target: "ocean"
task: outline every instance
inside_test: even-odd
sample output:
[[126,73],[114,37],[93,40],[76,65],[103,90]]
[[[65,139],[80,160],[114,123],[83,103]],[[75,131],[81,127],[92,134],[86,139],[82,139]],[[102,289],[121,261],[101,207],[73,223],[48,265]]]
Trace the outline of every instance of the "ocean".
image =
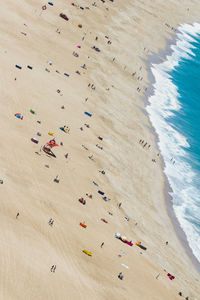
[[170,54],[166,56],[166,60],[162,63],[152,64],[151,71],[154,77],[153,92],[148,100],[147,111],[150,117],[151,122],[157,133],[159,138],[158,145],[164,161],[164,171],[167,177],[172,190],[170,193],[173,199],[173,208],[176,216],[187,238],[189,245],[199,262],[200,260],[200,24],[195,23],[191,25],[186,24],[179,26],[177,36],[176,43],[171,46]]

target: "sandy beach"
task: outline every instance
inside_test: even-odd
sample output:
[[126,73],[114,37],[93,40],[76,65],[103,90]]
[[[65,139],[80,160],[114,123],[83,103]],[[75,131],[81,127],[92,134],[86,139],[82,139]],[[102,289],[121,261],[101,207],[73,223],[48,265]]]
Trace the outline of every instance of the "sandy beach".
[[[0,186],[1,195],[0,242],[0,299],[7,300],[57,299],[142,299],[146,300],[185,299],[200,300],[200,276],[191,259],[177,236],[166,206],[166,180],[163,172],[162,161],[156,142],[156,136],[145,111],[145,96],[151,88],[146,61],[153,54],[166,49],[167,41],[174,38],[178,24],[200,22],[198,1],[125,1],[83,1],[69,2],[62,0],[55,0],[52,5],[42,1],[8,0],[1,3],[0,83],[1,99],[0,122],[1,129],[0,178],[3,182]],[[59,145],[51,148],[56,157],[45,152],[43,146],[52,139]],[[126,237],[132,246],[115,237],[116,232]],[[117,277],[121,271],[124,276],[123,281]],[[135,244],[139,241],[146,251]],[[85,205],[78,200],[82,198],[86,201]],[[174,276],[174,280],[170,280],[168,273]],[[89,251],[92,255],[87,255],[83,250]]]

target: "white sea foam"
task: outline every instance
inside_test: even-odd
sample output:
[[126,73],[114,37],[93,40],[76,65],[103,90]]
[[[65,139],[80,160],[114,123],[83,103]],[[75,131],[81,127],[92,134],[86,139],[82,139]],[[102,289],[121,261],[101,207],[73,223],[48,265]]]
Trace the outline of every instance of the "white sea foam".
[[153,64],[151,70],[155,78],[154,89],[154,93],[149,99],[149,104],[147,108],[151,121],[159,137],[159,141],[158,144],[165,162],[165,167],[164,171],[168,178],[170,186],[172,187],[173,207],[180,224],[185,233],[190,246],[194,254],[200,262],[200,230],[194,225],[198,223],[199,214],[198,216],[200,201],[199,196],[200,192],[197,187],[192,184],[196,175],[187,161],[188,153],[183,149],[190,147],[185,137],[172,127],[168,118],[173,116],[175,112],[181,110],[181,104],[178,99],[179,95],[176,87],[171,80],[171,77],[168,73],[178,66],[182,59],[191,59],[195,56],[192,50],[196,47],[190,43],[195,43],[195,37],[197,37],[200,32],[200,24],[196,23],[192,25],[185,24],[180,26],[176,45],[171,46],[172,52],[166,59],[166,61],[159,64]]

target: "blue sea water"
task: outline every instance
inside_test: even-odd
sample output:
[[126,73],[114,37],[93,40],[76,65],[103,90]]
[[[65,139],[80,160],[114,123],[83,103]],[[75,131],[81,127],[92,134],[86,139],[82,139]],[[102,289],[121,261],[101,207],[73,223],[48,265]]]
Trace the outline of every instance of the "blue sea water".
[[200,24],[196,23],[192,25],[185,24],[180,26],[175,45],[171,46],[171,54],[167,56],[166,61],[159,64],[153,64],[151,70],[155,79],[153,95],[149,99],[149,104],[147,108],[151,121],[159,137],[159,147],[165,163],[164,171],[167,177],[172,190],[171,195],[173,199],[173,207],[177,218],[182,228],[185,233],[189,244],[196,258],[200,261]]

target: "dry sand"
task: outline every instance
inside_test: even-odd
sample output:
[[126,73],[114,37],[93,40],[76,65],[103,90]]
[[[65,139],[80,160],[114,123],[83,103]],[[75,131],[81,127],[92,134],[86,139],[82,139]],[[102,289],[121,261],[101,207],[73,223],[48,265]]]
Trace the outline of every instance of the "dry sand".
[[[5,182],[1,185],[0,250],[0,299],[8,300],[57,299],[139,299],[150,300],[180,299],[179,290],[190,299],[200,299],[199,276],[174,232],[173,226],[167,213],[164,192],[165,182],[154,134],[148,119],[143,112],[145,106],[141,98],[148,86],[148,77],[144,60],[151,54],[165,48],[167,38],[171,38],[174,33],[165,23],[177,28],[178,24],[199,21],[199,1],[107,1],[97,1],[94,7],[91,1],[76,1],[73,7],[69,1],[55,0],[53,8],[47,4],[47,9],[42,11],[43,1],[7,0],[1,2],[0,21],[1,42],[0,47],[0,83],[1,99],[0,122],[1,131],[0,176]],[[39,149],[52,137],[48,135],[49,130],[53,132],[57,143],[63,142],[63,146],[53,148],[57,158],[49,157]],[[134,242],[133,248],[115,238],[115,232],[120,232]],[[144,252],[134,244],[138,239],[148,248]],[[99,188],[112,200],[105,202],[98,193]],[[70,126],[70,134],[66,134],[58,128],[64,125]],[[139,144],[141,138],[151,145],[150,149]],[[69,17],[69,22],[58,17],[61,11]],[[84,255],[83,248],[93,252],[93,257]],[[77,201],[82,196],[88,201],[85,206]],[[122,271],[125,279],[121,282],[116,276]],[[21,112],[24,120],[17,119],[13,114]],[[177,277],[172,281],[168,279],[167,271]],[[38,145],[31,142],[32,137],[40,139]],[[52,265],[57,265],[55,273],[49,271]],[[84,221],[87,225],[86,230],[78,224]],[[50,218],[55,221],[52,227],[47,224]],[[91,118],[85,115],[84,110],[93,114]],[[96,52],[92,46],[98,47],[102,52]],[[92,199],[87,198],[86,193],[94,195]],[[78,53],[80,57],[73,57],[73,51]],[[16,64],[22,66],[21,70],[14,68]],[[60,182],[53,182],[57,174]],[[88,70],[79,67],[85,63]],[[97,149],[96,144],[102,146],[103,150]],[[108,223],[101,222],[101,218],[107,219]],[[105,170],[106,174],[101,174],[98,170]],[[124,268],[121,264],[126,264],[130,269]],[[87,86],[93,83],[96,89]],[[103,137],[103,142],[98,139],[99,135]],[[32,108],[37,114],[30,114]],[[37,132],[41,133],[42,137],[37,137]],[[93,185],[94,180],[100,187]],[[138,75],[144,79],[138,81]],[[89,129],[83,124],[90,124]],[[129,223],[124,219],[129,216]],[[33,66],[31,71],[27,65]],[[89,159],[92,154],[94,161]],[[78,24],[84,25],[79,29]],[[69,77],[62,75],[68,73]]]

